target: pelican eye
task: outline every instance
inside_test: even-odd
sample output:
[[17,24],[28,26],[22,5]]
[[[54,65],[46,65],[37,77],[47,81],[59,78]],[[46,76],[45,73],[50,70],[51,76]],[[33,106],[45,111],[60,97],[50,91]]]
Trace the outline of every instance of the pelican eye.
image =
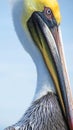
[[46,13],[47,15],[51,15],[51,10],[49,9],[47,9]]

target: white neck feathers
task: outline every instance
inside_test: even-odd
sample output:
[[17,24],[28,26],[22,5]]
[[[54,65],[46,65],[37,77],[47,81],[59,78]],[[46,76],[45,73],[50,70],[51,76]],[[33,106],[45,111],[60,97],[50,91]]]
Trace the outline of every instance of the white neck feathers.
[[[37,72],[37,86],[34,97],[33,101],[34,100],[35,100],[39,98],[40,98],[46,94],[47,94],[47,92],[51,91],[55,93],[55,90],[53,82],[49,73],[43,59],[41,54],[40,52],[33,42],[29,34],[27,36],[22,26],[21,21],[22,14],[23,8],[23,0],[14,0],[17,1],[13,3],[12,8],[12,14],[14,26],[19,39],[24,48],[29,54],[32,58],[34,63],[35,63]],[[28,38],[29,36],[29,40]]]

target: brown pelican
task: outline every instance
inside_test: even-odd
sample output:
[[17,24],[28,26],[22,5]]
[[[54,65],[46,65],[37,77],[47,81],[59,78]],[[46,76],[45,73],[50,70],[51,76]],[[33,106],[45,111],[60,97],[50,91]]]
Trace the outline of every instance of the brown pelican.
[[19,121],[15,124],[5,129],[8,130],[73,130],[73,102],[68,75],[67,72],[65,60],[64,56],[64,52],[63,48],[61,35],[60,24],[61,18],[58,4],[56,0],[15,0],[13,1],[12,2],[12,13],[14,25],[17,34],[22,44],[25,49],[31,56],[36,66],[38,75],[37,83],[37,87],[34,98],[30,106],[23,116],[20,121]]

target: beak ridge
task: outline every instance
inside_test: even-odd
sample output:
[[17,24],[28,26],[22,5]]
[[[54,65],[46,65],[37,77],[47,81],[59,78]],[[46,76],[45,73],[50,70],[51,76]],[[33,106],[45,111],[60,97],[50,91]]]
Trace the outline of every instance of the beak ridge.
[[[71,95],[72,95],[71,93],[69,80],[67,72],[65,60],[64,55],[63,47],[62,43],[61,34],[59,27],[56,23],[55,27],[54,24],[52,28],[51,26],[50,28],[51,22],[49,26],[49,22],[48,22],[43,14],[44,13],[34,12],[29,20],[28,19],[27,25],[33,39],[40,50],[43,56],[43,57],[48,69],[55,84],[55,85],[61,106],[62,109],[65,117],[68,123],[70,130],[73,130],[73,99]],[[49,66],[51,65],[52,67]]]

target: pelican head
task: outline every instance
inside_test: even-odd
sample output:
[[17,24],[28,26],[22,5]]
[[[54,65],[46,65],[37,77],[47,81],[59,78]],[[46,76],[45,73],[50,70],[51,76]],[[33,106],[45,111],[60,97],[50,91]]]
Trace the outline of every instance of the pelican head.
[[[37,60],[35,55],[40,56],[36,53],[39,52],[42,56],[43,60],[53,81],[57,96],[58,96],[62,111],[64,115],[69,126],[70,130],[73,130],[73,103],[70,89],[70,85],[66,67],[63,48],[62,43],[61,32],[60,27],[61,17],[59,7],[57,0],[15,0],[13,5],[16,5],[12,7],[13,11],[13,19],[16,31],[19,38],[24,47],[30,54],[34,60]],[[30,43],[30,44],[27,43],[29,42],[24,42],[24,38],[26,34],[26,41],[27,41],[27,37],[29,39]],[[35,47],[37,51],[33,51]],[[20,8],[20,4],[22,5]],[[39,61],[37,61],[38,63],[39,65]],[[17,22],[16,20],[17,17]],[[16,10],[18,11],[15,11]],[[41,67],[40,68],[41,70]]]

